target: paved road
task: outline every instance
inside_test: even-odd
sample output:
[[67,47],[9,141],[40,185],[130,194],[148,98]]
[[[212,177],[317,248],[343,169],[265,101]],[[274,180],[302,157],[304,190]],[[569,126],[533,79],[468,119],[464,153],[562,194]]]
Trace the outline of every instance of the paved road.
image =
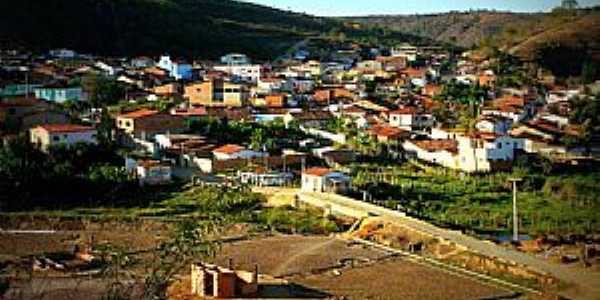
[[385,220],[398,223],[418,231],[456,243],[486,256],[501,259],[530,267],[534,270],[546,273],[564,282],[570,283],[575,286],[564,291],[563,295],[571,299],[585,299],[596,300],[600,299],[600,273],[575,267],[555,264],[541,258],[497,245],[490,242],[477,239],[459,232],[443,229],[426,222],[410,217],[405,216],[404,214],[367,203],[336,195],[329,194],[307,193],[299,192],[300,197],[320,198],[324,205],[332,204],[352,208],[352,210],[362,211],[380,216]]

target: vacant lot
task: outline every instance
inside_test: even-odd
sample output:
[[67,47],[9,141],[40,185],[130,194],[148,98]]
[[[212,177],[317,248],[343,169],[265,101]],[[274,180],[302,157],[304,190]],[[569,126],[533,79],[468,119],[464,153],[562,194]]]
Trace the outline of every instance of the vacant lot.
[[233,259],[235,268],[251,270],[258,264],[260,272],[284,278],[292,283],[336,297],[346,297],[346,299],[480,299],[511,295],[511,292],[493,287],[465,278],[406,261],[397,257],[390,257],[387,253],[328,237],[282,236],[278,236],[254,240],[243,241],[225,245],[215,261],[226,266],[229,259]]

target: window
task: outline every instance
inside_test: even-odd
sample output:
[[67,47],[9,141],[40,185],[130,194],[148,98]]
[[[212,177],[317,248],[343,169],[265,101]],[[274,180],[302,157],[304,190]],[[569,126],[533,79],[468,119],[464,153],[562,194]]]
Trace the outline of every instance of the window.
[[9,115],[13,115],[16,114],[16,109],[14,108],[9,108],[8,113]]
[[131,125],[131,124],[128,120],[125,124],[126,127],[130,127]]
[[498,149],[502,149],[502,143],[498,143],[497,146]]
[[58,136],[53,136],[53,141],[59,141],[60,139],[60,137]]

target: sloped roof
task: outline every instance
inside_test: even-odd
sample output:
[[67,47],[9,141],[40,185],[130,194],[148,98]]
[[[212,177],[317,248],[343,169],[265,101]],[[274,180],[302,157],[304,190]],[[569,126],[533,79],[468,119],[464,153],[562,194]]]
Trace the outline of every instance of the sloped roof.
[[43,125],[37,126],[51,133],[59,133],[78,132],[82,132],[95,130],[95,128],[94,127],[86,126],[71,124],[45,124],[47,125]]
[[307,169],[302,173],[309,175],[321,177],[333,172],[331,169],[320,167],[315,167]]
[[134,119],[146,117],[158,114],[160,112],[153,110],[144,109],[140,110],[132,112],[119,115],[118,117]]
[[239,152],[243,150],[245,150],[245,148],[239,145],[232,144],[228,144],[217,148],[213,150],[214,153],[233,154]]

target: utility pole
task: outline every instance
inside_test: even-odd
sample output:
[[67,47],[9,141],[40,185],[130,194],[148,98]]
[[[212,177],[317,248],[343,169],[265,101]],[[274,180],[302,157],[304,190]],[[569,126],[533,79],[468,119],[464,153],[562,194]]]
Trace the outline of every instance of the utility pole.
[[522,181],[522,179],[520,178],[510,178],[509,181],[512,182],[513,188],[513,242],[518,242],[519,240],[518,219],[517,198],[517,183]]

